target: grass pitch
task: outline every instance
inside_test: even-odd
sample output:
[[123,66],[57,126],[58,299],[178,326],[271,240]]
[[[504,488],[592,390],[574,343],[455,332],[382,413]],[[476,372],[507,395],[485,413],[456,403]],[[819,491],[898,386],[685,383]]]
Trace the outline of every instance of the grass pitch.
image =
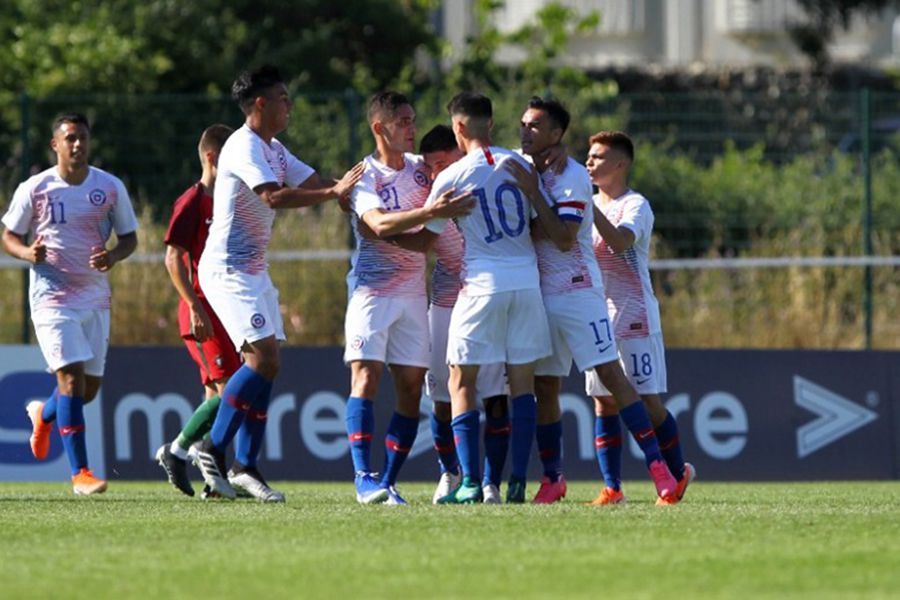
[[646,598],[745,597],[896,598],[900,592],[900,483],[721,484],[693,483],[682,505],[656,508],[649,483],[626,483],[629,504],[616,507],[585,507],[598,490],[595,484],[571,483],[566,501],[554,506],[431,506],[432,484],[403,484],[409,507],[357,506],[350,484],[280,483],[288,498],[286,505],[262,505],[251,501],[207,502],[182,496],[165,483],[112,483],[106,495],[77,499],[66,484],[0,484],[0,562],[2,598],[392,598]]

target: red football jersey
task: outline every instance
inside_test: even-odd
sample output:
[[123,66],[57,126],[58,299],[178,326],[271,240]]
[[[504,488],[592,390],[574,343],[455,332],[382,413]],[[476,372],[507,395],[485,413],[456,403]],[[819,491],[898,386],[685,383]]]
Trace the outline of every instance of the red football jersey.
[[[213,213],[213,198],[206,193],[202,185],[198,182],[182,194],[176,201],[164,241],[168,245],[175,245],[188,251],[185,262],[194,290],[199,298],[203,299],[204,295],[200,287],[197,275],[197,267],[208,237]],[[180,318],[182,335],[190,333],[189,318],[185,319]],[[186,303],[180,299],[179,306],[179,316],[187,316],[188,310]],[[184,326],[185,320],[188,324],[186,332]]]

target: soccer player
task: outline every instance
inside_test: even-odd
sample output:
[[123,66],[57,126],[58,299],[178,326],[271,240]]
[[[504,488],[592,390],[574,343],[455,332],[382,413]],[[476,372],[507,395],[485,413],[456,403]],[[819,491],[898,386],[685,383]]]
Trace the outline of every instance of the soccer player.
[[[628,186],[628,177],[634,158],[634,148],[631,139],[623,132],[600,132],[590,138],[590,147],[586,165],[590,178],[600,191],[592,198],[595,223],[594,248],[603,276],[608,309],[615,333],[620,361],[631,383],[639,393],[648,413],[663,456],[678,484],[673,497],[658,499],[660,505],[680,501],[695,474],[694,466],[683,461],[676,421],[663,405],[660,394],[667,392],[665,356],[658,303],[653,291],[649,274],[649,254],[654,215],[646,198]],[[622,445],[618,415],[625,415],[612,397],[618,393],[593,373],[586,375],[586,392],[594,397],[596,414],[595,429],[597,457],[606,485],[592,504],[614,504],[624,501],[620,479]]]
[[[69,112],[54,120],[50,145],[57,158],[56,165],[28,179],[18,187],[2,221],[5,227],[2,238],[4,248],[10,255],[30,263],[30,308],[38,343],[49,368],[56,374],[57,386],[46,402],[31,401],[26,409],[33,426],[31,449],[37,460],[44,460],[48,454],[52,423],[56,421],[71,469],[73,489],[78,496],[100,493],[107,489],[107,482],[94,477],[88,465],[83,405],[93,400],[102,382],[108,345],[111,301],[107,272],[135,250],[137,222],[126,188],[117,177],[89,165],[90,147],[90,126],[86,116]],[[107,250],[106,244],[114,230],[117,243]],[[33,235],[31,243],[25,241],[29,234]]]
[[[543,200],[537,181],[519,181],[537,210],[539,227],[534,228],[535,244],[541,278],[541,289],[550,327],[554,354],[538,361],[535,369],[538,410],[537,443],[544,469],[542,484],[534,499],[534,503],[553,503],[562,499],[566,492],[566,483],[561,471],[561,416],[559,398],[562,377],[568,375],[573,359],[580,372],[592,371],[613,393],[621,408],[622,417],[641,449],[660,498],[671,498],[677,485],[663,459],[646,411],[619,364],[615,341],[606,310],[602,278],[592,247],[593,214],[590,210],[592,191],[588,174],[573,161],[560,173],[549,169],[542,156],[549,147],[559,144],[570,122],[569,112],[557,101],[532,97],[521,119],[520,134],[523,151],[533,160],[552,205]],[[512,168],[520,178],[529,175],[522,168]]]
[[167,246],[165,264],[173,284],[179,295],[178,317],[180,334],[191,357],[199,368],[201,381],[205,391],[205,400],[196,410],[175,440],[163,444],[156,453],[156,460],[165,471],[171,484],[186,495],[193,496],[194,491],[187,473],[188,448],[207,434],[215,418],[227,380],[240,366],[240,358],[220,321],[206,299],[197,277],[197,267],[208,236],[213,213],[213,192],[216,178],[218,157],[225,142],[234,129],[217,123],[202,132],[198,149],[202,170],[201,179],[176,200],[165,239]]
[[[444,170],[435,180],[429,198],[429,204],[449,190],[469,191],[478,201],[478,210],[456,220],[464,240],[463,285],[452,312],[448,335],[447,360],[450,365],[450,390],[453,420],[452,425],[463,475],[461,485],[438,503],[468,503],[482,501],[483,495],[479,473],[479,414],[477,408],[477,378],[480,366],[505,361],[511,399],[511,475],[506,494],[506,502],[524,502],[526,472],[535,431],[535,399],[533,387],[534,361],[550,353],[549,332],[540,293],[536,258],[529,231],[531,211],[529,203],[503,166],[508,161],[525,161],[508,150],[491,145],[492,107],[490,99],[477,93],[465,92],[454,97],[448,106],[457,143],[467,155]],[[445,219],[427,223],[429,231],[440,233],[446,226]]]
[[[417,436],[420,399],[426,370],[429,364],[429,346],[424,253],[391,242],[388,238],[409,231],[436,217],[453,217],[471,211],[471,200],[465,197],[453,200],[448,193],[440,202],[424,207],[431,185],[426,166],[420,157],[412,154],[416,133],[414,108],[405,96],[392,90],[374,94],[369,102],[367,116],[376,147],[375,152],[364,159],[365,171],[359,183],[353,188],[350,201],[356,245],[348,278],[349,298],[345,322],[345,361],[351,368],[351,390],[346,409],[346,424],[354,470],[357,501],[364,504],[378,503],[407,504],[395,488],[396,478]],[[374,426],[374,401],[385,364],[389,365],[396,395],[395,409],[385,435],[385,466],[380,479],[373,474],[370,462],[372,433]],[[363,229],[370,230],[376,237],[363,234]]]
[[[292,106],[284,80],[277,68],[267,65],[240,74],[232,86],[232,95],[245,115],[245,124],[227,139],[219,157],[213,207],[213,219],[206,245],[198,266],[200,286],[235,347],[243,354],[244,363],[226,383],[209,439],[203,441],[197,456],[205,482],[213,491],[227,498],[235,498],[235,486],[263,502],[284,502],[284,495],[270,487],[257,469],[257,457],[264,437],[267,413],[273,382],[280,367],[279,342],[285,339],[277,292],[268,274],[266,253],[276,210],[315,205],[344,195],[358,180],[363,168],[357,164],[337,182],[324,180],[310,167],[291,154],[275,137],[286,128]],[[225,479],[224,450],[236,435],[236,459]]]
[[[447,338],[451,313],[459,295],[463,252],[462,236],[454,222],[450,221],[433,246],[437,258],[432,273],[428,319],[431,344],[431,361],[426,377],[426,392],[433,404],[431,427],[441,471],[439,482],[433,495],[434,503],[450,493],[462,482],[451,423],[450,393],[448,388],[449,370],[446,361]],[[485,447],[485,470],[482,484],[484,503],[501,503],[499,488],[509,443],[510,428],[503,363],[486,366],[479,370],[477,389],[485,409],[486,421],[483,440]],[[464,156],[458,146],[452,129],[445,125],[437,125],[424,136],[420,143],[420,152],[429,171],[432,180],[446,168]]]

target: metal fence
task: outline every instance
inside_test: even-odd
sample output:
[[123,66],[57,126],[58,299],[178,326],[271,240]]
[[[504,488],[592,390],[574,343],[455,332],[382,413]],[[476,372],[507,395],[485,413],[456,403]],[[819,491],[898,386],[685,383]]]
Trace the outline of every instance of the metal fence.
[[[657,288],[670,341],[683,346],[852,347],[900,348],[900,315],[897,310],[900,209],[896,200],[900,191],[900,94],[862,92],[856,93],[762,93],[624,94],[600,101],[569,101],[574,118],[567,139],[572,156],[584,156],[591,127],[618,128],[629,132],[639,145],[634,184],[651,199],[656,213]],[[23,94],[18,107],[19,127],[0,132],[0,144],[10,158],[0,168],[0,195],[8,200],[17,182],[52,163],[47,144],[52,116],[67,109],[86,112],[93,122],[93,163],[122,177],[144,219],[140,256],[116,268],[114,306],[114,339],[121,343],[173,343],[174,296],[160,262],[162,227],[173,199],[199,175],[196,144],[201,130],[215,121],[238,125],[242,117],[230,99],[220,97],[97,95],[35,99]],[[292,342],[304,344],[340,343],[344,293],[341,289],[349,239],[345,218],[328,207],[280,219],[275,248],[287,252],[331,251],[327,258],[306,254],[273,264]],[[280,137],[296,154],[323,173],[337,175],[373,148],[364,117],[364,98],[350,92],[297,96],[289,129]],[[838,322],[834,334],[792,332],[760,338],[740,333],[742,323],[763,327],[779,291],[790,295],[798,284],[805,299],[796,310],[799,314]],[[26,313],[23,270],[13,260],[0,261],[0,342],[28,341],[31,337]],[[420,134],[446,117],[438,100],[423,97],[417,104]],[[495,114],[497,144],[515,146],[519,113]],[[759,201],[768,193],[784,201]],[[780,304],[797,303],[796,297],[785,297]],[[769,192],[751,186],[771,185]],[[748,257],[764,263],[741,262]]]

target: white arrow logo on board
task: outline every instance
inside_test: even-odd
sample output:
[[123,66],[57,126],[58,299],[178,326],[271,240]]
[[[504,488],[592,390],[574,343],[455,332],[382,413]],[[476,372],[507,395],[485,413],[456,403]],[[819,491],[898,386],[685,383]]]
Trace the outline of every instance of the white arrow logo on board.
[[797,450],[799,458],[803,458],[875,420],[878,414],[799,376],[794,376],[794,400],[797,405],[819,415],[817,419],[800,427],[797,432]]

